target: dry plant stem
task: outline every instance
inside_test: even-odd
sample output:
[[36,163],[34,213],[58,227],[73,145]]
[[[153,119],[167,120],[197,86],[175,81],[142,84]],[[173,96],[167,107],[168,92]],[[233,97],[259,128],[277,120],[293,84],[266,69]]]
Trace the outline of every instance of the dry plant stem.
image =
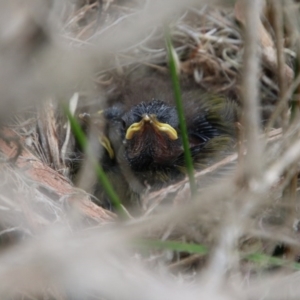
[[245,29],[244,63],[243,76],[243,82],[242,86],[243,90],[243,122],[245,138],[247,141],[247,154],[245,158],[245,171],[249,178],[254,178],[258,179],[261,175],[261,170],[262,145],[259,139],[260,130],[259,128],[260,124],[259,111],[259,102],[258,81],[260,69],[259,48],[259,28],[260,20],[261,2],[260,0],[250,1],[243,0],[243,4],[245,8],[245,15],[246,21],[244,29]]
[[[245,10],[245,34],[243,84],[243,120],[245,141],[247,141],[247,152],[244,158],[244,163],[240,164],[238,174],[242,175],[243,181],[249,188],[249,195],[251,195],[251,190],[255,188],[258,184],[262,175],[261,161],[262,155],[262,145],[260,139],[260,132],[259,127],[260,123],[259,114],[259,95],[258,91],[259,65],[259,31],[261,4],[261,0],[255,0],[251,1],[245,0],[241,2]],[[233,201],[225,213],[223,230],[221,228],[219,242],[211,259],[208,271],[208,278],[214,278],[209,283],[212,289],[220,288],[226,279],[228,272],[234,271],[238,272],[238,267],[239,259],[237,249],[238,240],[243,232],[243,228],[247,222],[241,220],[241,215],[247,218],[248,212],[252,210],[255,204],[247,203],[252,197],[246,197],[247,193],[238,188],[234,193]]]
[[[61,148],[61,155],[63,163],[65,166],[65,162],[67,150],[71,135],[71,126],[69,120],[67,123],[66,134],[66,136],[63,144]],[[74,94],[70,100],[69,103],[69,108],[72,115],[74,115],[76,109],[78,104],[79,97],[79,93],[74,93]]]
[[[298,57],[300,57],[299,52],[300,47],[299,46],[299,18],[298,9],[295,9],[295,5],[294,1],[290,0],[285,0],[283,9],[285,13],[285,19],[284,20],[287,27],[288,33],[290,36],[287,37],[291,39],[291,43],[295,45],[296,53],[298,50]],[[288,101],[292,96],[292,95],[300,84],[300,76],[299,71],[296,78],[291,77],[292,81],[286,76],[285,80],[291,83],[284,94],[279,100],[278,104],[270,119],[266,128],[266,131],[271,129],[275,121],[285,108]],[[274,1],[275,4],[278,1]]]
[[[298,166],[296,163],[296,165],[290,168],[286,171],[285,178],[290,181],[289,182],[287,186],[284,190],[283,199],[284,203],[286,203],[288,207],[287,210],[286,219],[285,221],[290,229],[293,229],[294,223],[296,219],[297,203],[297,194],[298,170]],[[296,246],[298,247],[290,247],[290,249],[288,253],[289,258],[293,260],[296,258],[299,253],[299,245]]]
[[[282,1],[274,1],[272,2],[274,14],[273,20],[274,19],[276,42],[277,53],[278,69],[279,93],[279,99],[283,99],[285,94],[287,85],[286,81],[285,72],[285,65],[283,49],[283,40],[284,42],[283,31],[284,27],[283,20],[283,6]],[[297,182],[297,178],[298,174],[295,172],[294,168],[290,168],[287,172],[292,172],[293,177],[290,183],[284,191],[284,194],[287,196],[283,198],[285,198],[289,207],[288,213],[286,217],[286,222],[288,222],[291,229],[294,223],[295,215],[295,211]],[[288,109],[289,111],[287,100],[283,104],[283,109],[281,114],[282,122],[282,127],[284,133],[288,126]],[[292,248],[290,252],[290,256],[296,256],[296,249]]]
[[282,155],[281,159],[278,160],[265,172],[264,177],[261,184],[264,189],[270,188],[273,184],[275,184],[281,174],[285,171],[294,163],[298,161],[300,157],[300,140],[298,140],[292,144],[286,152]]
[[[286,83],[285,68],[284,50],[283,43],[284,42],[283,31],[284,26],[283,21],[283,8],[282,1],[281,0],[272,2],[274,15],[273,20],[274,18],[276,41],[278,72],[279,95],[279,99],[282,99],[284,97],[287,85]],[[288,125],[288,105],[286,100],[284,103],[284,108],[281,115],[282,119],[282,127],[285,132]]]
[[201,258],[202,260],[204,255],[199,254],[195,254],[190,256],[189,256],[186,258],[180,260],[176,262],[171,264],[168,268],[172,271],[172,270],[176,270],[180,268],[187,267],[188,267],[194,263],[196,263],[200,261]]
[[46,140],[46,144],[49,152],[48,163],[53,165],[56,170],[60,170],[64,168],[63,164],[61,163],[59,146],[59,142],[57,136],[57,128],[58,124],[55,115],[55,107],[56,105],[53,99],[49,99],[42,105],[41,111],[40,118],[42,118],[43,126],[41,133]]
[[265,131],[268,133],[273,126],[275,121],[284,108],[285,106],[285,104],[292,95],[300,83],[300,72],[286,91],[284,95],[280,100],[268,123]]

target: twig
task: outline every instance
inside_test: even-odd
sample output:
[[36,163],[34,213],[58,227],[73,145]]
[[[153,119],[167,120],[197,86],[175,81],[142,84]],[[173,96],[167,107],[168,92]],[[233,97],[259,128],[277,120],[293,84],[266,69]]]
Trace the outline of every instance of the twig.
[[[243,185],[243,189],[251,184],[252,180],[258,185],[262,174],[262,167],[261,163],[262,157],[262,146],[259,137],[259,128],[260,124],[259,115],[259,97],[258,89],[259,67],[259,53],[258,49],[259,35],[260,13],[261,5],[260,0],[255,0],[251,1],[245,0],[240,0],[239,4],[243,6],[245,14],[245,41],[244,58],[243,81],[243,114],[244,136],[244,144],[247,140],[247,146],[241,147],[247,149],[247,153],[241,158],[244,158],[244,164],[239,164],[239,172],[247,183]],[[224,217],[224,226],[221,231],[219,242],[212,257],[207,274],[209,277],[215,279],[210,281],[210,286],[214,288],[220,288],[222,284],[226,279],[226,274],[233,270],[238,271],[238,264],[239,258],[236,249],[240,237],[243,231],[242,223],[245,227],[247,222],[241,222],[241,217],[249,214],[244,213],[249,211],[246,194],[243,197],[243,206],[238,210],[238,205],[228,208]],[[239,200],[241,191],[237,190],[234,195],[234,204]]]

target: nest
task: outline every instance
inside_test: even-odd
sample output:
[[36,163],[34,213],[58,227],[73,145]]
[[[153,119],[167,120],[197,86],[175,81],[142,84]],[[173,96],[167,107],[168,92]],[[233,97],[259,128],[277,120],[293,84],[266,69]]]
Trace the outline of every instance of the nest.
[[[4,101],[1,108],[12,106],[8,113],[1,113],[2,128],[0,138],[0,146],[2,159],[0,205],[1,246],[3,250],[3,263],[9,257],[6,271],[11,273],[0,292],[18,298],[27,295],[38,295],[43,298],[66,299],[75,295],[89,298],[93,295],[106,299],[123,296],[111,289],[110,280],[122,283],[118,271],[127,272],[133,266],[132,274],[142,276],[137,281],[126,277],[125,283],[131,288],[136,282],[145,283],[150,288],[158,288],[158,282],[151,282],[161,268],[174,276],[176,287],[179,279],[191,284],[201,270],[210,278],[219,277],[218,289],[222,290],[220,282],[233,282],[222,273],[249,276],[252,281],[248,293],[258,294],[264,287],[258,287],[256,293],[250,290],[256,283],[256,275],[264,272],[270,274],[278,264],[290,276],[298,268],[299,242],[298,166],[297,162],[300,156],[298,110],[297,93],[300,78],[294,71],[298,56],[297,31],[293,18],[283,20],[292,10],[296,18],[299,4],[291,0],[282,13],[277,4],[265,3],[260,19],[256,19],[256,34],[246,26],[248,21],[244,1],[237,1],[235,6],[182,4],[159,11],[159,4],[146,1],[108,1],[81,1],[41,6],[34,1],[18,8],[4,7],[14,20],[19,12],[23,23],[4,40],[3,55],[7,72],[6,77],[12,79],[17,91],[0,83]],[[63,107],[67,107],[75,118],[113,105],[127,81],[153,73],[168,77],[169,69],[165,39],[166,31],[170,36],[178,59],[177,64],[182,80],[208,93],[219,94],[233,100],[244,113],[238,125],[239,137],[235,152],[219,158],[195,175],[199,192],[197,199],[191,199],[188,178],[143,196],[143,212],[136,217],[125,209],[125,222],[117,211],[101,206],[93,194],[94,172],[89,172],[92,164],[78,147]],[[24,250],[23,264],[30,275],[27,279],[21,271],[15,284],[14,259]],[[98,139],[105,125],[101,124],[96,131],[87,132],[91,144]],[[250,54],[259,42],[259,71],[253,70],[258,60]],[[78,280],[80,265],[88,279]],[[59,30],[53,26],[54,20],[60,20]],[[172,296],[175,289],[160,292]],[[35,256],[44,262],[37,267]],[[162,277],[167,283],[171,278],[164,273]],[[16,58],[21,75],[17,77]],[[97,156],[102,151],[99,144],[96,148]],[[136,295],[142,297],[144,291],[138,291]],[[260,101],[255,101],[250,97],[257,97]]]

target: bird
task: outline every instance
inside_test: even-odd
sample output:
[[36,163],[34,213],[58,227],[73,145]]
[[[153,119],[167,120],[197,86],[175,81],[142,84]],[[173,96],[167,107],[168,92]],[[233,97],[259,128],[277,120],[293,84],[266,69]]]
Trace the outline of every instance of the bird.
[[[130,190],[127,182],[120,169],[120,165],[117,161],[117,149],[122,142],[118,133],[120,116],[122,112],[116,105],[107,109],[103,109],[99,110],[94,113],[80,112],[77,117],[78,117],[79,124],[85,135],[89,137],[89,145],[95,158],[99,160],[99,164],[102,168],[113,188],[119,197],[125,199],[133,199],[134,193]],[[113,208],[109,198],[95,176],[88,177],[88,191],[93,190],[94,197],[92,199],[95,203],[104,208],[111,210],[113,210]],[[85,156],[85,154],[78,143],[76,143],[74,153],[76,157],[80,157],[81,163],[74,164],[73,173],[75,174],[73,180],[76,184],[80,179],[80,172]]]
[[[185,160],[178,115],[175,104],[171,81],[155,77],[149,77],[135,80],[133,84],[126,84],[124,89],[118,89],[118,95],[114,94],[112,98],[107,100],[113,104],[102,112],[106,121],[105,136],[107,143],[103,143],[105,150],[100,162],[125,206],[130,206],[138,204],[143,194],[160,189],[166,186],[177,182],[186,176]],[[190,151],[195,169],[200,170],[210,165],[233,148],[235,144],[236,124],[238,117],[236,104],[225,97],[204,92],[197,86],[183,87],[182,96]],[[104,197],[98,184],[96,197]],[[113,158],[109,153],[114,152]]]

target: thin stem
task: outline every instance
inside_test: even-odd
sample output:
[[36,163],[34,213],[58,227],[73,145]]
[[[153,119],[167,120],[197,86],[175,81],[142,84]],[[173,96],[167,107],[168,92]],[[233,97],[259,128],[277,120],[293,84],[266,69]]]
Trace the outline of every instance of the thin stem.
[[79,124],[69,110],[68,107],[64,106],[64,110],[69,120],[72,131],[80,146],[87,154],[87,158],[90,162],[93,167],[99,181],[102,185],[104,190],[115,208],[123,216],[127,215],[126,214],[122,206],[118,196],[115,192],[106,175],[104,171],[97,161],[93,154],[90,152],[87,139]]
[[187,131],[187,128],[185,120],[184,111],[182,102],[180,85],[178,76],[177,72],[176,61],[176,54],[171,42],[170,35],[166,32],[166,39],[167,49],[169,61],[170,70],[176,104],[178,114],[182,140],[184,149],[184,156],[188,174],[190,185],[191,195],[195,195],[196,191],[196,187],[194,175],[193,161],[192,160]]
[[[286,91],[287,85],[287,80],[285,72],[285,68],[284,47],[284,39],[283,32],[284,28],[283,19],[283,6],[281,0],[272,2],[274,14],[274,21],[275,29],[277,57],[278,71],[279,98],[281,100],[284,96]],[[288,104],[286,100],[284,103],[284,108],[281,114],[282,120],[282,127],[284,131],[287,129],[288,123]]]
[[262,169],[261,159],[262,155],[262,144],[259,139],[260,133],[260,125],[261,123],[259,115],[259,95],[258,84],[260,67],[259,46],[259,33],[260,26],[262,26],[260,18],[261,2],[260,0],[254,0],[250,1],[244,0],[242,2],[244,6],[246,22],[245,27],[244,61],[243,80],[243,121],[245,138],[247,142],[247,154],[245,157],[245,170],[249,178],[254,178],[258,179],[261,175]]

